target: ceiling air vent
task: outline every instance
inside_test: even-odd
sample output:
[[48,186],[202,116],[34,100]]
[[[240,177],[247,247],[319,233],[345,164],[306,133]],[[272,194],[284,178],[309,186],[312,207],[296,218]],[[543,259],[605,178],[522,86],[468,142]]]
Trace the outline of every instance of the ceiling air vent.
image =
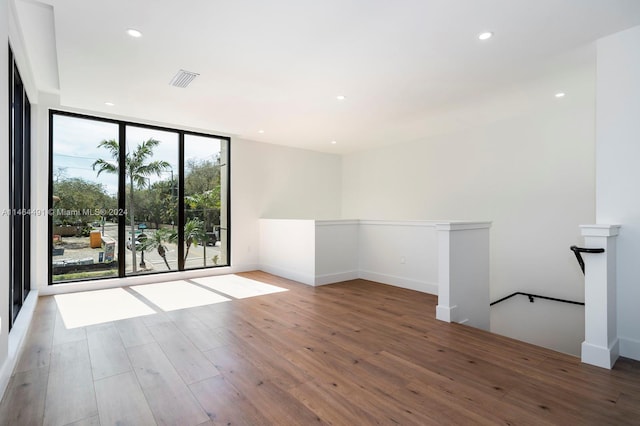
[[199,75],[198,73],[187,71],[181,69],[172,79],[169,84],[176,87],[185,88]]

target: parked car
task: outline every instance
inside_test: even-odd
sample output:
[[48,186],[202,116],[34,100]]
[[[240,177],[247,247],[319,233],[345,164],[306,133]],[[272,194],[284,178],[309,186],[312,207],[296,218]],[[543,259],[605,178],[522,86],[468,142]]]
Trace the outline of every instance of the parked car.
[[209,246],[215,246],[218,239],[216,232],[207,232],[206,235],[206,245]]
[[206,233],[207,237],[207,242],[205,243],[209,246],[215,246],[218,241],[220,241],[220,226],[214,226],[213,228],[213,232],[208,232]]
[[[136,251],[140,251],[142,242],[146,240],[147,236],[145,234],[141,233],[141,234],[136,235],[135,240]],[[131,250],[131,239],[130,237],[126,243],[126,248],[130,250]]]

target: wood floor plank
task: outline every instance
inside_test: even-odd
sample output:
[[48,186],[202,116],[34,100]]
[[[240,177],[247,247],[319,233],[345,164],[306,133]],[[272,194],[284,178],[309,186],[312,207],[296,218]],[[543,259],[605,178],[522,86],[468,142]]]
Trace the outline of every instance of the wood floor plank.
[[41,425],[43,421],[49,369],[47,366],[41,368],[28,370],[28,371],[16,373],[11,379],[8,385],[5,395],[0,406],[0,424],[9,425],[22,425],[29,426]]
[[137,378],[139,382],[157,423],[163,425],[195,425],[208,421],[208,417],[178,373],[157,343],[145,344],[126,349],[131,361]]
[[355,424],[365,424],[369,425],[382,424],[382,421],[352,402],[346,399],[340,394],[331,391],[331,389],[324,388],[314,381],[310,381],[305,383],[298,385],[288,390],[290,394],[328,423],[334,425],[344,424],[345,419],[348,419]]
[[161,312],[153,314],[140,317],[145,325],[150,326],[161,324],[171,322],[170,317],[164,312]]
[[252,333],[234,337],[233,346],[246,359],[255,367],[266,374],[269,378],[283,388],[287,389],[305,382],[311,380],[311,377],[304,373],[304,371],[292,363],[284,357],[282,352],[278,352],[271,344],[269,335],[262,333],[259,329]]
[[177,327],[200,351],[205,351],[224,346],[228,343],[225,330],[220,328],[216,329],[210,327],[204,323],[196,316],[187,310],[186,312],[181,311],[177,312],[167,313]]
[[86,330],[94,380],[98,380],[110,376],[130,371],[131,367],[126,351],[119,333],[113,323],[108,323],[90,327]]
[[148,329],[144,321],[139,317],[117,321],[114,323],[119,333],[125,348],[129,348],[134,346],[147,344],[155,341]]
[[259,425],[266,425],[270,423],[255,407],[249,400],[245,397],[232,385],[221,376],[217,376],[191,385],[189,386],[195,396],[210,418],[212,425],[244,425],[248,426]]
[[44,420],[44,425],[63,425],[94,416],[98,414],[95,396],[88,346],[86,339],[73,342],[55,345],[53,349],[49,373]]
[[153,326],[148,326],[150,331],[159,345],[178,373],[187,384],[194,383],[218,375],[218,371],[213,365],[177,327],[173,322],[168,323],[160,323]]
[[105,425],[155,425],[156,423],[135,375],[132,371],[104,378],[95,382],[96,397],[99,411],[100,424]]
[[267,375],[253,365],[247,360],[232,349],[223,347],[206,352],[207,356],[221,372],[225,380],[230,383],[256,407],[262,415],[266,417],[272,424],[327,424],[318,415],[310,410],[296,398],[269,380]]
[[84,327],[67,328],[59,311],[56,315],[53,342],[54,345],[58,345],[66,343],[74,342],[82,340],[86,340],[86,332]]
[[71,423],[65,426],[101,426],[99,416],[94,416],[89,418],[80,420],[76,422]]
[[55,324],[55,312],[51,315],[44,315],[30,328],[19,359],[14,372],[23,372],[33,369],[37,369],[48,366],[50,362],[51,352],[53,344],[53,339]]

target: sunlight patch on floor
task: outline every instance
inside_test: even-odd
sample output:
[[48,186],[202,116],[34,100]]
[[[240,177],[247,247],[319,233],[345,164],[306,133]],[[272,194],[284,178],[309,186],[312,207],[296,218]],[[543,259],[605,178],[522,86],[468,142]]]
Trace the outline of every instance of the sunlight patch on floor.
[[230,296],[234,298],[240,299],[276,293],[288,291],[287,289],[264,283],[232,274],[228,275],[215,276],[192,279],[191,281],[219,292]]
[[165,311],[170,311],[230,301],[230,299],[184,281],[174,281],[161,283],[133,286],[130,288],[147,299],[152,303]]
[[68,329],[103,323],[154,314],[154,310],[123,289],[122,288],[111,289],[56,295],[54,297],[65,326]]

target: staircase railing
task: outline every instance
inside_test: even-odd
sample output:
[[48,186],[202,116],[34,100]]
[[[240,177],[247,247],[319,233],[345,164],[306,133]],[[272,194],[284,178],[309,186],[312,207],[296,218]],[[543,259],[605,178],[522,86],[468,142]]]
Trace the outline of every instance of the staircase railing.
[[584,275],[585,271],[585,265],[581,255],[581,253],[601,253],[605,252],[605,248],[584,248],[578,247],[574,245],[569,248],[574,252],[574,253],[578,262],[583,273]]
[[569,300],[551,297],[522,292],[516,292],[490,303],[490,307],[496,304],[511,298],[518,295],[523,295],[528,297],[530,303],[534,303],[534,298],[544,299],[547,300],[584,306],[584,302],[573,301]]

